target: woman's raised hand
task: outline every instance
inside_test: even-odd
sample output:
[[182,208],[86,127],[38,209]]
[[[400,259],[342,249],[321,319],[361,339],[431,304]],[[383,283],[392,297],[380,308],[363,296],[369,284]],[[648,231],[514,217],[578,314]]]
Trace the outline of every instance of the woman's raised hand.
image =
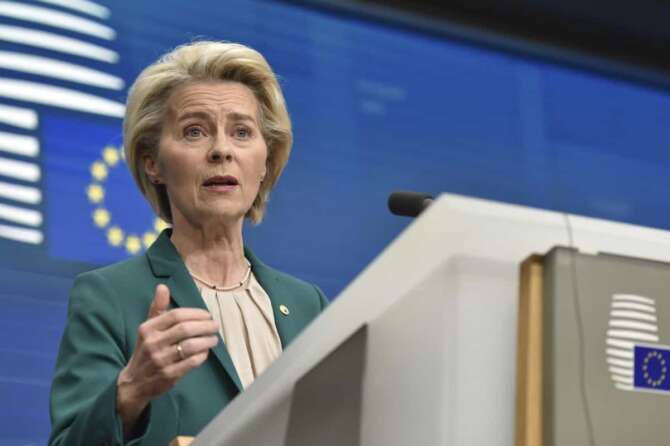
[[192,308],[179,308],[166,311],[170,300],[168,286],[161,284],[156,287],[154,298],[146,321],[139,326],[135,350],[125,368],[121,371],[117,380],[117,411],[123,421],[125,434],[130,434],[143,411],[153,399],[172,388],[177,382],[191,370],[199,366],[207,359],[210,349],[216,345],[219,339],[217,335],[219,327],[218,322],[212,319],[210,313],[202,309]]

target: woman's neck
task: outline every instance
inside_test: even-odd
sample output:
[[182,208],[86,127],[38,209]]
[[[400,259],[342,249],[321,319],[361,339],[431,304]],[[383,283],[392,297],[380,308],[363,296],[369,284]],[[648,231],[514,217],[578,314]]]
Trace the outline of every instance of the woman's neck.
[[171,239],[189,271],[202,281],[221,287],[227,287],[239,284],[248,271],[248,263],[244,256],[242,229],[242,221],[232,225],[218,223],[208,226],[194,226],[181,219],[174,219]]

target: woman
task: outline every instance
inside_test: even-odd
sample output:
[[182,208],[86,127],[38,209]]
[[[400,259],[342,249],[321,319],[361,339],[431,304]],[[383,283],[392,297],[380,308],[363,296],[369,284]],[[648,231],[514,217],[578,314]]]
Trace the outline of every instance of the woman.
[[124,124],[124,144],[127,163],[142,193],[161,217],[173,226],[164,231],[144,255],[79,276],[71,293],[67,323],[57,361],[51,396],[52,433],[49,445],[79,445],[116,444],[167,445],[176,435],[196,435],[220,410],[263,371],[281,351],[328,303],[318,288],[269,268],[244,247],[242,230],[245,217],[257,224],[262,219],[268,196],[288,158],[293,136],[282,93],[271,69],[259,52],[235,43],[201,42],[179,47],[142,72],[130,91]]

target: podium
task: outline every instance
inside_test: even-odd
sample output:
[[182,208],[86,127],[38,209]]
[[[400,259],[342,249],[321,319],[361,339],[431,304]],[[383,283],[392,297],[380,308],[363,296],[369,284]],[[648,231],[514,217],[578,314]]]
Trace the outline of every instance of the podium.
[[554,246],[572,247],[584,253],[602,252],[670,262],[670,232],[452,195],[443,194],[377,257],[247,390],[242,393],[199,434],[191,446],[265,445],[374,446],[408,445],[453,446],[494,445],[510,446],[515,444],[517,333],[519,290],[519,265],[533,253],[545,254]]

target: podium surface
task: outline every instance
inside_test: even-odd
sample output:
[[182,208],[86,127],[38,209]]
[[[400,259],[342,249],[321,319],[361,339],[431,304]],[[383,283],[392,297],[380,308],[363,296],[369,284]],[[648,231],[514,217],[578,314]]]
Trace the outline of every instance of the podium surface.
[[517,311],[520,263],[532,253],[543,253],[558,245],[575,248],[586,253],[604,252],[670,262],[670,232],[452,195],[444,194],[377,257],[285,351],[277,361],[213,420],[198,436],[192,446],[251,445],[437,445],[514,445]]

